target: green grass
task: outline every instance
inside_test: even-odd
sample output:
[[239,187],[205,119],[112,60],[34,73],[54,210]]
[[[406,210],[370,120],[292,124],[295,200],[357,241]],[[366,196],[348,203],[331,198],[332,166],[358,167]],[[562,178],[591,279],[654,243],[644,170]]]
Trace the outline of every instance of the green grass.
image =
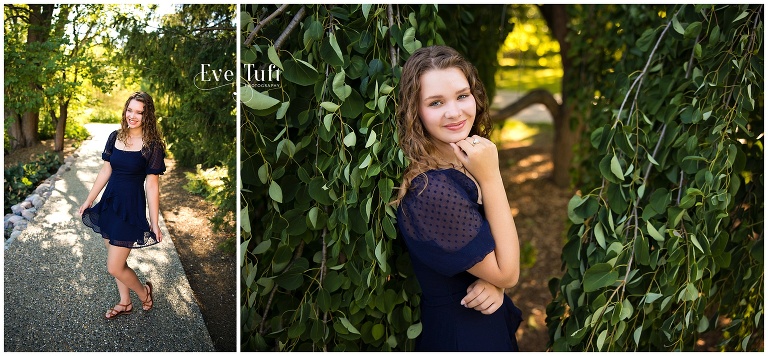
[[497,71],[496,78],[496,89],[512,90],[520,92],[526,92],[538,88],[543,88],[548,90],[552,93],[561,93],[562,69],[521,67],[514,67],[504,66]]

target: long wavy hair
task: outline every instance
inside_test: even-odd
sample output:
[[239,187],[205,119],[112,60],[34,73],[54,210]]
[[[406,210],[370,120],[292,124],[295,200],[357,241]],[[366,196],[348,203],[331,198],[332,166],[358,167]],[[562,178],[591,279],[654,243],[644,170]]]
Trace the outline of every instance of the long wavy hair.
[[469,84],[471,93],[474,97],[476,104],[476,114],[474,123],[469,134],[489,138],[492,128],[492,122],[488,111],[489,107],[487,95],[475,67],[454,49],[446,46],[431,46],[417,49],[404,65],[401,78],[399,92],[400,96],[399,105],[397,109],[397,120],[400,147],[409,163],[404,173],[402,184],[398,189],[398,196],[391,204],[398,204],[408,191],[414,178],[430,170],[438,168],[437,149],[433,143],[419,116],[420,94],[421,89],[420,80],[421,76],[428,71],[451,68],[457,68],[463,72]]
[[143,143],[141,151],[144,153],[148,151],[152,144],[158,144],[165,149],[165,147],[160,130],[158,128],[153,99],[147,92],[134,92],[126,101],[123,109],[121,123],[121,128],[118,132],[117,139],[127,145],[128,135],[128,125],[126,117],[126,111],[131,101],[135,100],[144,104],[144,111],[142,117],[142,137]]

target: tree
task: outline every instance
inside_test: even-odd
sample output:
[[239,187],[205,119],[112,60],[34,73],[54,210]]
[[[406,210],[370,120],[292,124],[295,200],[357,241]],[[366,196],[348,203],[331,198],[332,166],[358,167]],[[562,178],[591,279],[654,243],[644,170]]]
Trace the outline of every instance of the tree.
[[142,77],[142,87],[153,95],[160,123],[168,149],[180,166],[193,167],[199,163],[203,168],[226,165],[228,173],[222,195],[217,197],[218,211],[213,220],[215,228],[232,221],[235,208],[236,157],[236,106],[232,96],[235,91],[235,77],[236,29],[233,24],[235,13],[235,5],[197,5],[180,5],[175,13],[167,15],[162,19],[160,28],[155,30],[145,21],[122,18],[127,27],[123,34],[124,44],[118,60],[127,67],[135,68],[138,76]]
[[247,85],[240,88],[242,104],[242,173],[243,195],[241,260],[242,272],[242,345],[244,350],[410,350],[414,339],[420,332],[418,284],[410,268],[410,260],[395,232],[395,209],[389,203],[406,162],[397,145],[395,110],[401,67],[408,55],[423,45],[443,43],[435,31],[444,20],[437,5],[246,5],[241,15],[243,78]]
[[62,151],[64,144],[64,138],[70,103],[82,93],[84,80],[88,80],[96,87],[103,91],[107,91],[112,85],[114,68],[110,68],[109,57],[104,55],[105,48],[100,45],[109,42],[110,30],[114,25],[107,19],[115,17],[115,13],[107,10],[104,5],[66,5],[60,5],[51,37],[52,42],[60,44],[52,56],[55,60],[55,64],[44,71],[46,78],[44,86],[44,91],[47,103],[47,110],[55,128],[54,145],[54,151]]
[[[43,104],[42,81],[41,73],[47,62],[50,46],[47,42],[54,10],[54,4],[32,4],[28,5],[4,5],[6,32],[4,47],[5,65],[4,99],[5,105],[4,110],[6,122],[10,124],[8,133],[11,139],[11,148],[28,147],[38,143],[38,137],[39,111]],[[19,35],[26,32],[26,39]]]
[[553,351],[576,350],[693,350],[698,334],[718,328],[720,315],[732,320],[724,327],[721,347],[730,350],[753,350],[762,344],[764,267],[763,262],[763,92],[763,6],[755,5],[568,6],[572,65],[579,70],[578,80],[571,81],[574,112],[590,112],[583,122],[585,131],[579,150],[581,189],[570,201],[567,214],[571,223],[562,255],[564,275],[549,282],[554,299],[546,311]]

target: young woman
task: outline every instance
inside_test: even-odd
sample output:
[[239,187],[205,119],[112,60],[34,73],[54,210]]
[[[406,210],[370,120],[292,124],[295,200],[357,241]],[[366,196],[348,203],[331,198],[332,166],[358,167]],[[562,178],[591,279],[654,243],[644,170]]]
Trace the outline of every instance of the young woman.
[[[164,155],[165,146],[157,129],[157,123],[153,101],[150,95],[144,92],[136,92],[129,97],[125,104],[122,117],[121,128],[111,133],[102,155],[104,163],[86,200],[79,209],[84,224],[103,236],[107,251],[107,270],[115,279],[121,300],[105,313],[105,318],[111,319],[124,314],[130,314],[133,310],[130,294],[131,289],[140,299],[144,310],[149,311],[153,306],[153,285],[148,281],[145,286],[140,282],[136,274],[127,264],[127,259],[131,249],[150,246],[162,241],[162,234],[158,225],[159,203],[159,176],[165,172]],[[106,188],[99,203],[91,207],[94,201],[106,184]],[[149,207],[150,224],[147,222],[146,213],[147,203]]]
[[423,329],[415,344],[418,351],[518,351],[515,333],[521,321],[521,312],[504,293],[504,289],[516,286],[519,275],[519,242],[499,168],[497,148],[488,138],[491,127],[486,94],[475,67],[453,49],[445,46],[433,46],[416,50],[404,65],[400,85],[400,101],[398,112],[399,142],[410,163],[405,172],[398,198],[397,223],[411,256],[414,269],[422,290],[421,314]]

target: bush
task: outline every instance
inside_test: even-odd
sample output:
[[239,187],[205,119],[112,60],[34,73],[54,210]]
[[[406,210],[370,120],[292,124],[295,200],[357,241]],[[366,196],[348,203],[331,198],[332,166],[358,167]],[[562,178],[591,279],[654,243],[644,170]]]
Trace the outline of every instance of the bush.
[[111,123],[115,124],[120,123],[121,119],[121,110],[110,110],[103,108],[97,108],[87,117],[86,122],[89,123]]
[[[69,118],[65,130],[65,139],[73,139],[77,141],[82,141],[88,138],[89,134],[82,124],[75,120]],[[39,138],[41,140],[47,140],[55,138],[55,127],[51,120],[41,120],[38,130]]]
[[214,167],[203,170],[200,164],[197,164],[195,173],[185,172],[187,183],[182,187],[187,191],[193,194],[203,197],[208,201],[220,206],[221,194],[225,187],[224,180],[228,175],[228,171],[226,167]]
[[62,161],[58,154],[51,151],[37,155],[35,160],[29,163],[20,163],[16,166],[5,169],[4,190],[4,209],[6,214],[11,212],[10,207],[13,205],[22,201],[31,193],[40,182],[46,179],[56,172]]

